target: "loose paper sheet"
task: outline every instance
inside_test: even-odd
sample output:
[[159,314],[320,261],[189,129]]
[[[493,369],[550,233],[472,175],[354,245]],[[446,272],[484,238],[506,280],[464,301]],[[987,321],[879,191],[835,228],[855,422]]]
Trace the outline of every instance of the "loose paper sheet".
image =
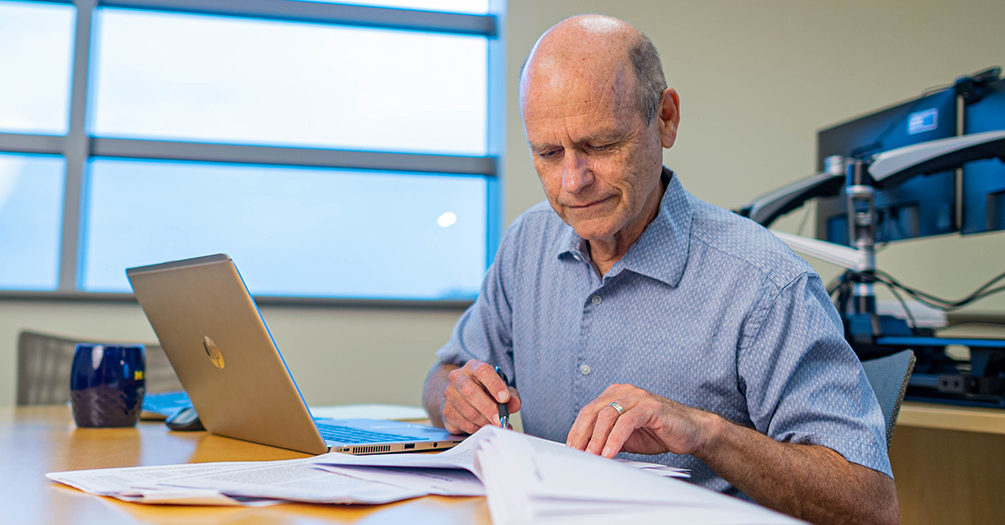
[[87,470],[47,473],[47,478],[73,487],[91,494],[114,497],[128,501],[150,503],[168,503],[192,505],[212,505],[237,506],[245,504],[229,498],[214,490],[190,489],[139,488],[155,485],[159,482],[181,476],[204,475],[245,468],[249,465],[256,465],[264,462],[249,462],[239,463],[229,462],[227,463],[210,463]]
[[315,503],[352,503],[379,504],[422,496],[430,492],[416,482],[416,488],[408,488],[337,472],[332,472],[319,469],[306,460],[268,462],[242,469],[234,469],[213,473],[174,478],[157,482],[159,487],[168,486],[181,488],[214,490],[229,496],[277,499],[291,501]]

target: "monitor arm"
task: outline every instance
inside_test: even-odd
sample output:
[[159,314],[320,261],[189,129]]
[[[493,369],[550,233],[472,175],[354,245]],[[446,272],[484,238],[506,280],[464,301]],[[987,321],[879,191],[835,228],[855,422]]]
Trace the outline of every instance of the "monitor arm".
[[[868,171],[874,187],[882,189],[899,185],[918,175],[929,174],[959,168],[965,163],[978,160],[997,158],[1005,162],[1005,131],[992,131],[936,140],[883,152],[872,158],[868,165]],[[734,211],[768,228],[778,218],[800,207],[807,201],[813,198],[838,195],[847,180],[843,162],[833,162],[834,169],[804,179],[756,198]]]
[[828,172],[812,176],[753,200],[738,211],[740,215],[746,216],[766,227],[782,215],[799,207],[808,200],[816,197],[837,195],[843,187],[848,200],[849,247],[774,231],[777,236],[796,252],[853,270],[853,311],[841,314],[871,320],[864,325],[872,327],[862,337],[875,338],[880,331],[875,310],[872,273],[875,269],[874,237],[875,233],[874,190],[897,186],[916,176],[956,169],[968,162],[996,158],[1005,162],[1005,131],[991,131],[931,141],[884,152],[869,159],[827,158]]
[[816,197],[837,196],[845,181],[845,175],[842,171],[836,174],[828,173],[822,173],[806,178],[757,198],[744,205],[736,212],[742,216],[748,217],[763,226],[768,227],[778,218],[800,207],[807,201]]
[[872,158],[868,170],[875,187],[882,189],[896,186],[903,183],[917,175],[936,173],[959,168],[965,163],[980,160],[996,158],[1005,163],[1005,131],[990,131],[930,141],[900,148],[881,153]]

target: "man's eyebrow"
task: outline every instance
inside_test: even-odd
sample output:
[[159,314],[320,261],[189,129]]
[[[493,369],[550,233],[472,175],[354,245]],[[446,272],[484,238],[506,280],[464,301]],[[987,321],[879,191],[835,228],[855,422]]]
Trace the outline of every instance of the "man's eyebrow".
[[615,142],[621,139],[628,134],[627,130],[616,128],[605,129],[599,130],[589,136],[584,138],[577,142],[577,144],[596,142]]
[[557,146],[553,144],[541,143],[529,143],[529,147],[533,153],[541,153]]
[[[614,128],[595,131],[596,132],[573,143],[579,145],[598,142],[602,143],[617,142],[629,133],[625,130]],[[555,147],[559,147],[561,144],[545,143],[541,143],[527,142],[532,152],[539,153]]]

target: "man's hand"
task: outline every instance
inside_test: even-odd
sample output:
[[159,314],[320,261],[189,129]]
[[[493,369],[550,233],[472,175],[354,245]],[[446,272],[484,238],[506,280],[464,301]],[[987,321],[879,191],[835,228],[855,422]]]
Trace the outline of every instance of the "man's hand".
[[[698,455],[708,439],[708,427],[714,423],[713,415],[704,411],[683,405],[628,384],[610,385],[599,397],[581,409],[566,440],[568,446],[610,458],[622,451],[649,455],[667,453]],[[624,409],[623,416],[609,404],[614,401]]]
[[[781,443],[752,429],[729,422],[715,414],[679,404],[631,385],[613,385],[581,410],[569,434],[567,444],[571,447],[608,457],[624,452],[647,454],[675,453],[692,455],[704,462],[716,473],[760,504],[815,523],[897,523],[899,518],[896,490],[893,480],[885,474],[848,461],[832,449],[817,445]],[[624,410],[622,416],[609,404],[616,401]]]
[[500,426],[498,411],[498,403],[506,403],[510,414],[519,411],[521,404],[517,390],[505,384],[496,372],[493,366],[478,360],[470,360],[462,367],[440,364],[434,367],[427,378],[424,396],[424,404],[432,422],[443,427],[451,433],[473,433],[483,426],[490,425]]

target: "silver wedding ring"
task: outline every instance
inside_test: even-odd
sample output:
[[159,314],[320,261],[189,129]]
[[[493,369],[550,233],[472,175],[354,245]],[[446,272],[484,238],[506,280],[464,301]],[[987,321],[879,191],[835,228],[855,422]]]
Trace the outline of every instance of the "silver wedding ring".
[[615,409],[619,414],[619,416],[624,414],[625,410],[624,409],[620,404],[615,401],[613,401],[608,405],[611,407]]

